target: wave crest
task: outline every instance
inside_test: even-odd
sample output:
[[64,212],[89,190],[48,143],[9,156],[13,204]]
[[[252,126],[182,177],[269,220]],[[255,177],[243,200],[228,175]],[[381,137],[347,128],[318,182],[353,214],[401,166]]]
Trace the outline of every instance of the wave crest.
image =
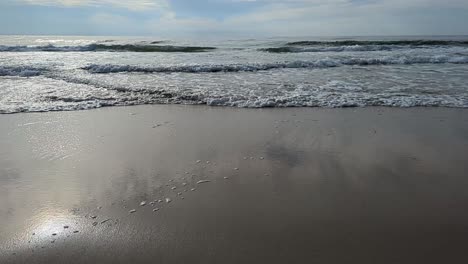
[[404,56],[400,57],[364,58],[330,59],[331,58],[312,61],[298,61],[260,64],[243,64],[221,65],[184,65],[160,67],[145,67],[129,65],[97,64],[92,64],[82,68],[90,73],[101,74],[127,72],[154,73],[173,73],[177,72],[188,73],[206,73],[229,72],[251,72],[278,69],[319,68],[337,67],[347,65],[355,65],[359,66],[378,65],[413,64],[438,64],[442,63],[463,64],[468,64],[468,56],[459,56],[455,57],[441,56],[433,56],[407,57]]
[[285,45],[292,46],[339,46],[372,45],[376,46],[381,45],[389,45],[412,46],[468,46],[468,40],[459,41],[443,40],[406,40],[384,41],[371,41],[349,40],[343,40],[341,41],[301,41],[289,42]]
[[403,46],[379,45],[363,45],[365,46],[358,45],[353,46],[333,46],[311,47],[295,47],[289,46],[268,48],[260,49],[262,51],[273,53],[291,53],[312,52],[349,52],[382,51],[387,51],[403,49]]
[[120,52],[124,51],[129,52],[204,52],[216,49],[215,47],[182,46],[162,45],[138,45],[130,44],[116,45],[94,44],[79,46],[56,46],[52,45],[40,46],[8,46],[0,45],[0,52],[70,52],[94,52],[99,51]]

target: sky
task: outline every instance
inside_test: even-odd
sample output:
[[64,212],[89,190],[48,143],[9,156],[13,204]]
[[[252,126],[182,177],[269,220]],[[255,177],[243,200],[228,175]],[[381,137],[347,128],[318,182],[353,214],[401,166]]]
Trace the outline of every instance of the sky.
[[0,0],[0,34],[69,35],[90,35],[175,36],[179,37],[188,36],[336,36],[425,35],[468,35],[468,0],[109,0]]

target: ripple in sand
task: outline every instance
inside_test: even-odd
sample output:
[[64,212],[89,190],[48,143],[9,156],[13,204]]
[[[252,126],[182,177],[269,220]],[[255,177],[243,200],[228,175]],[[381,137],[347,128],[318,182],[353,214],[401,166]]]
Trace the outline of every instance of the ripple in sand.
[[199,184],[211,182],[210,180],[201,180],[196,183]]
[[92,226],[93,224],[93,226],[97,226],[98,222],[93,222]]
[[133,209],[128,212],[130,213],[135,213],[136,211],[137,210]]
[[101,224],[103,224],[111,220],[112,219],[108,219],[101,221]]

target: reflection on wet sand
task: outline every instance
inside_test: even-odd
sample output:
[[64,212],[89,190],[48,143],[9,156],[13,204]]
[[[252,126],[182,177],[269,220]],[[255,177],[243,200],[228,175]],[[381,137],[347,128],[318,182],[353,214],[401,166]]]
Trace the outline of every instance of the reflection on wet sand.
[[[271,263],[299,262],[307,260],[323,263],[436,263],[463,259],[468,227],[468,214],[463,212],[468,204],[466,172],[468,141],[464,133],[468,124],[457,109],[329,109],[236,110],[219,108],[168,106],[131,107],[136,114],[129,116],[127,107],[83,112],[54,113],[0,116],[2,138],[0,180],[0,263],[7,263],[90,263],[140,262]],[[444,116],[444,127],[432,121],[435,114]],[[68,158],[44,159],[45,156]],[[162,124],[155,131],[154,123]]]

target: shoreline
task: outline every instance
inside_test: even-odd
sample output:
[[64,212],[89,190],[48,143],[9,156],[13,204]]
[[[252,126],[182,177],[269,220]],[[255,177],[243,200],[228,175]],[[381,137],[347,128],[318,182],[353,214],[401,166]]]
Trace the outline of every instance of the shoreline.
[[105,106],[94,108],[85,109],[61,110],[33,111],[18,112],[6,113],[0,113],[0,115],[31,114],[55,113],[66,112],[72,112],[93,111],[112,108],[126,108],[130,109],[134,107],[162,107],[166,106],[185,107],[195,107],[214,108],[235,109],[256,110],[289,109],[306,109],[327,110],[352,109],[362,109],[377,110],[379,111],[387,109],[445,109],[464,110],[468,110],[468,107],[458,107],[436,106],[411,106],[407,107],[395,106],[346,106],[334,107],[312,106],[275,106],[271,107],[267,106],[263,107],[242,107],[232,106],[218,105],[196,104],[176,104],[178,103],[170,104],[159,104],[149,104],[127,105],[117,105]]

